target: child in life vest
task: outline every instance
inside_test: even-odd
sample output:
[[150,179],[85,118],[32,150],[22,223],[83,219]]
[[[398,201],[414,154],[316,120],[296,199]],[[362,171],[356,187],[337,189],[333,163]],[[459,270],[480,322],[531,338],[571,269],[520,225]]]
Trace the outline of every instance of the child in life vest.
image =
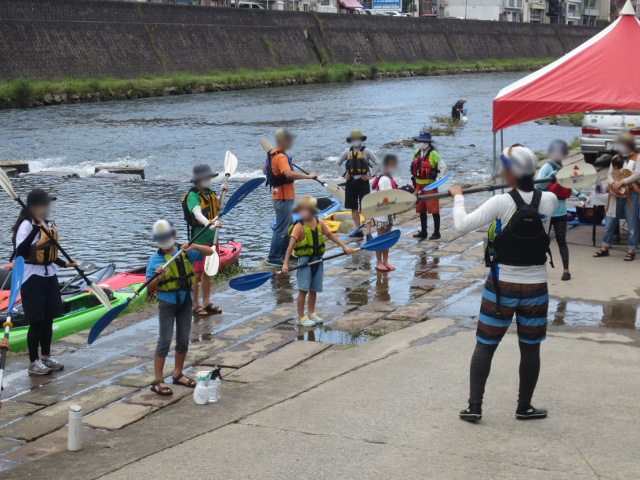
[[[159,317],[159,336],[154,358],[154,368],[155,378],[150,389],[158,395],[165,396],[173,395],[173,391],[164,382],[163,370],[173,336],[174,324],[176,332],[175,363],[172,379],[173,383],[191,388],[196,387],[196,382],[182,373],[190,339],[192,312],[192,288],[195,276],[194,264],[202,261],[204,257],[214,254],[212,246],[195,244],[190,245],[186,243],[180,247],[176,247],[176,230],[173,224],[167,220],[161,219],[153,225],[153,240],[158,243],[159,250],[149,258],[146,273],[147,280],[156,273],[160,274],[148,286],[149,293],[155,291],[158,299]],[[164,271],[163,266],[178,250],[182,250],[180,256]]]
[[[392,154],[387,154],[383,159],[383,174],[374,178],[372,185],[373,191],[379,191],[399,188],[392,177],[398,165],[398,160],[396,156]],[[373,223],[376,227],[378,236],[388,232],[392,229],[394,220],[394,215],[387,215],[373,218]],[[382,251],[376,251],[376,255],[377,261],[376,270],[380,272],[388,272],[396,269],[388,262],[389,249]]]
[[[323,291],[323,262],[310,266],[304,266],[310,263],[321,259],[325,251],[325,245],[324,236],[340,246],[346,254],[352,254],[353,250],[343,243],[336,235],[332,233],[323,221],[317,218],[317,200],[309,195],[301,195],[293,211],[300,216],[300,220],[289,228],[290,241],[286,253],[282,271],[285,274],[289,272],[289,262],[293,252],[298,258],[297,282],[299,292],[297,302],[299,326],[310,327],[324,322],[315,312],[317,294]],[[305,305],[308,295],[308,314],[305,316]]]

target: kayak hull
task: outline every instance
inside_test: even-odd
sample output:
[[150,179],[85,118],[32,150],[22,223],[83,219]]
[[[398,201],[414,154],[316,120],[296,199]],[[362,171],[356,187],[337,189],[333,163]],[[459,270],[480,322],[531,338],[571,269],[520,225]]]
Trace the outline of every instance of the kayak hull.
[[[351,223],[353,222],[352,217],[351,211],[339,211],[329,215],[323,219],[324,222],[332,233],[336,233],[339,231],[343,221],[347,220]],[[365,222],[365,218],[360,214],[360,223]],[[344,231],[343,233],[348,233],[348,231]]]

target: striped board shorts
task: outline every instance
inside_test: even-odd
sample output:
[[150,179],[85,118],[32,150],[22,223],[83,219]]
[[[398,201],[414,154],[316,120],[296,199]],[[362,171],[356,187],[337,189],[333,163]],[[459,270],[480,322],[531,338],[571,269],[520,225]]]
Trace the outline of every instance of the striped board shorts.
[[514,314],[516,318],[518,338],[521,342],[531,344],[538,344],[546,338],[548,302],[549,301],[547,283],[527,284],[514,283],[499,281],[500,293],[500,313],[497,312],[496,297],[493,278],[489,277],[486,282],[481,305],[476,335],[477,340],[486,344],[499,344],[511,324]]

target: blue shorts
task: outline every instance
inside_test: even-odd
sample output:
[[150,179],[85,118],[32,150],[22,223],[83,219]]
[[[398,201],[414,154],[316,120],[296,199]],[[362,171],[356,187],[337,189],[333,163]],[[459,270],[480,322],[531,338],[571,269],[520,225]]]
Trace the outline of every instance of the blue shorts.
[[[297,276],[298,290],[307,292],[308,291],[318,292],[319,293],[323,291],[323,263],[314,266],[299,268],[297,271]],[[312,261],[313,261],[323,258],[319,256],[303,256],[298,258],[298,266],[301,267]]]

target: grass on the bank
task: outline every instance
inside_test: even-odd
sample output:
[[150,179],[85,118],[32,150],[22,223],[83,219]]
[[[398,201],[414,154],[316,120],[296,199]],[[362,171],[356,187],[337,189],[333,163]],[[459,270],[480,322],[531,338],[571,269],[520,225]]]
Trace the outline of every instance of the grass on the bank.
[[238,263],[229,265],[220,270],[216,275],[211,277],[212,284],[216,284],[224,282],[229,280],[237,275],[242,274],[245,270],[244,265]]
[[320,65],[301,67],[291,65],[278,68],[265,68],[260,70],[238,69],[232,72],[213,70],[205,74],[178,73],[159,76],[149,74],[131,79],[124,79],[111,77],[93,78],[62,78],[54,80],[30,80],[19,78],[9,81],[0,81],[0,108],[28,107],[43,102],[46,95],[79,95],[83,101],[160,96],[165,88],[174,88],[173,94],[192,93],[198,89],[206,91],[216,91],[226,87],[241,88],[251,88],[284,84],[291,80],[301,84],[310,80],[314,83],[345,82],[351,81],[358,77],[373,78],[379,73],[391,73],[413,72],[419,75],[435,75],[453,73],[463,70],[479,70],[485,68],[501,68],[519,70],[535,69],[543,66],[554,60],[549,58],[543,59],[491,59],[473,62],[430,62],[424,61],[412,63],[398,62],[384,62],[358,67],[344,64]]

